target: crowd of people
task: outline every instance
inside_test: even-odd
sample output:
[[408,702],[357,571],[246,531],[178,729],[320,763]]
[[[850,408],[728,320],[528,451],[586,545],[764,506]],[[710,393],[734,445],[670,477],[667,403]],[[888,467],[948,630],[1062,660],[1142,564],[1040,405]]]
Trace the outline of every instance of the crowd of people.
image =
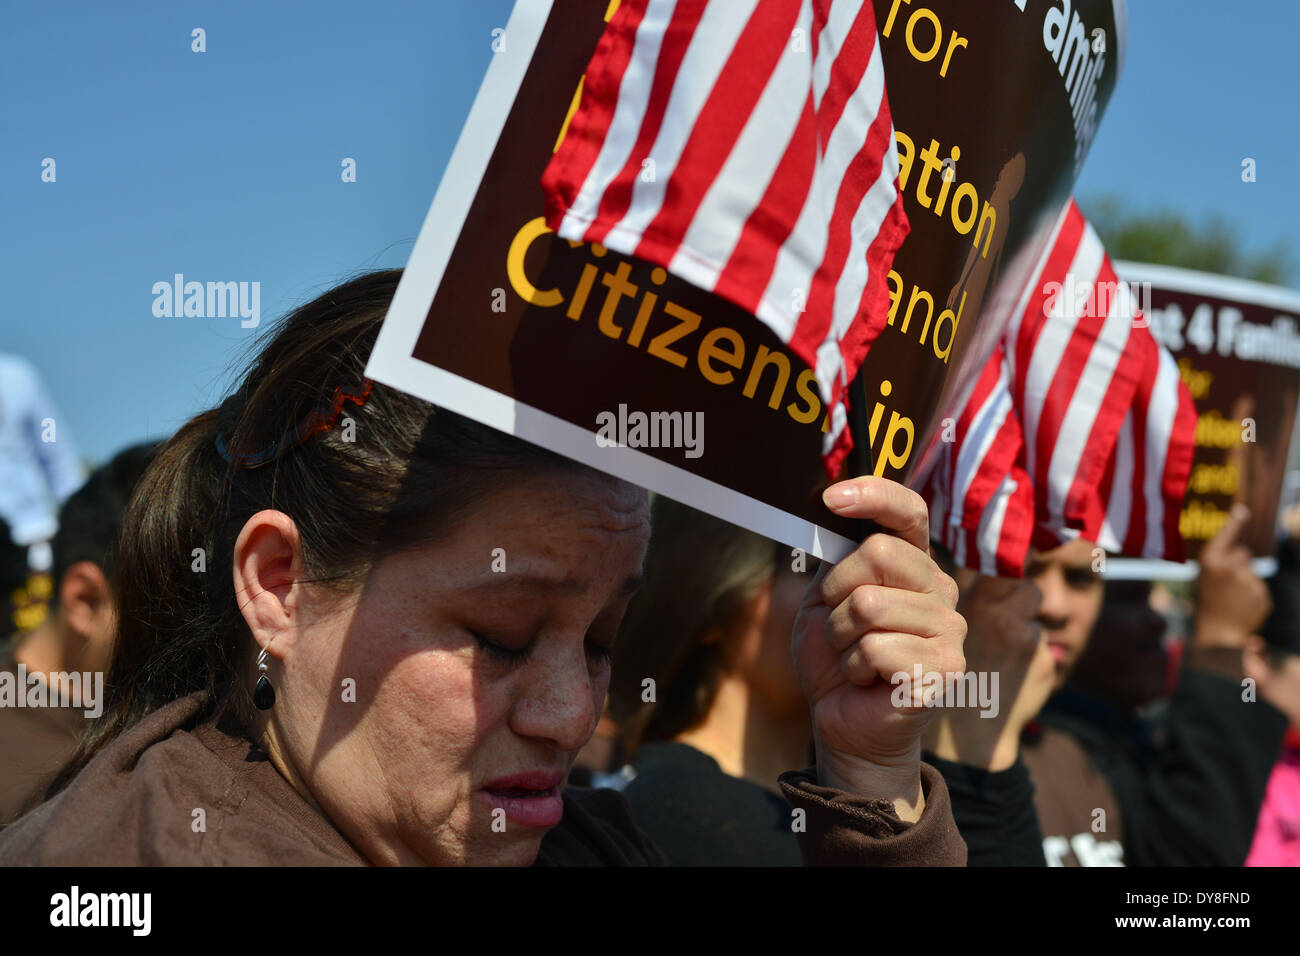
[[[277,326],[228,399],[188,421],[168,441],[124,450],[63,499],[51,541],[49,613],[15,632],[0,655],[0,865],[284,864],[789,865],[1297,865],[1300,857],[1300,542],[1282,540],[1277,574],[1261,581],[1239,540],[1251,516],[1238,509],[1204,550],[1185,640],[1174,640],[1150,583],[1108,579],[1085,540],[1031,556],[1024,580],[987,577],[956,566],[930,538],[925,502],[901,484],[870,476],[832,484],[823,497],[829,510],[882,528],[833,566],[366,378],[365,365],[400,273],[364,274],[291,313]],[[973,675],[969,700],[898,697],[898,675]],[[6,594],[32,573],[31,543],[0,527]]]

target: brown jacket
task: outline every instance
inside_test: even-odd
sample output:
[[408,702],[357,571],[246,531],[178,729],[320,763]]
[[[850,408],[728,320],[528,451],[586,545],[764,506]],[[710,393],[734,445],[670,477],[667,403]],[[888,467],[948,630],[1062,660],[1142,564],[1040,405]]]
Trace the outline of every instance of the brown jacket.
[[[159,709],[105,747],[63,791],[0,833],[0,865],[365,865],[365,861],[323,815],[306,802],[248,739],[206,717],[205,695],[200,691]],[[941,776],[923,764],[923,783],[928,805],[916,825],[904,824],[879,804],[817,786],[808,772],[785,774],[781,785],[792,805],[806,810],[806,832],[799,835],[807,863],[825,864],[898,865],[964,865],[966,848],[957,832]],[[566,788],[564,819],[545,836],[535,865],[664,865],[664,857],[633,824],[624,796],[613,791]]]
[[[89,722],[82,707],[66,702],[64,706],[49,705],[36,707],[0,706],[0,829],[10,823],[48,786],[60,768],[72,755],[82,734]],[[19,676],[13,651],[0,655],[0,671],[16,684]],[[27,687],[17,687],[17,693],[26,695]]]

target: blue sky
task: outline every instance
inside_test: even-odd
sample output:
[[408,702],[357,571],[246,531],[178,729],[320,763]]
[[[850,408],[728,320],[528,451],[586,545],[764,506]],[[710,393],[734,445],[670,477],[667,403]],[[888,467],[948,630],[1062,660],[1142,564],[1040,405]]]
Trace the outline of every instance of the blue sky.
[[[98,462],[129,443],[162,436],[222,396],[242,355],[272,319],[359,269],[403,266],[490,58],[491,30],[507,21],[510,0],[320,1],[309,5],[227,0],[221,3],[26,3],[0,34],[0,142],[0,215],[6,295],[0,349],[25,355],[38,366],[84,456]],[[1196,220],[1215,213],[1233,223],[1251,249],[1286,237],[1300,250],[1297,120],[1294,39],[1300,27],[1300,6],[1285,0],[1251,0],[1230,16],[1221,0],[1131,0],[1127,66],[1078,184],[1081,199],[1112,192],[1138,208],[1175,207]],[[238,319],[155,318],[152,285],[179,272],[191,280],[260,281],[262,326],[243,330]],[[356,159],[357,182],[341,182],[341,160]],[[57,182],[40,182],[43,158],[56,160]],[[191,52],[191,29],[206,30],[206,53]],[[1257,161],[1257,182],[1241,182],[1241,160]]]

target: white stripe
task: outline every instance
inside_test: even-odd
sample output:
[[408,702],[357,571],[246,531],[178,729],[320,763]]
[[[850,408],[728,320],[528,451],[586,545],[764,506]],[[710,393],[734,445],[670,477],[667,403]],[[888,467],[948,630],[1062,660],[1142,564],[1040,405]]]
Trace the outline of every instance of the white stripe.
[[1148,408],[1144,463],[1145,468],[1143,493],[1145,498],[1147,530],[1141,557],[1159,557],[1165,554],[1164,530],[1164,501],[1162,487],[1169,445],[1178,408],[1178,395],[1179,373],[1175,361],[1165,348],[1156,343],[1159,354],[1159,370]]
[[[1047,520],[1054,525],[1063,525],[1066,501],[1077,474],[1084,451],[1088,444],[1092,427],[1112,387],[1115,373],[1128,341],[1134,318],[1133,300],[1128,283],[1119,283],[1110,305],[1109,313],[1090,351],[1082,373],[1070,398],[1050,459],[1047,475]],[[1095,286],[1091,301],[1096,302]]]
[[[839,191],[846,186],[846,171],[865,143],[879,107],[884,83],[878,41],[863,76],[862,84],[872,84],[849,98],[839,119],[827,140],[821,162],[816,165],[811,186],[794,228],[779,252],[771,279],[763,294],[759,317],[770,324],[788,343],[798,316],[779,316],[780,304],[793,302],[797,290],[806,300],[810,295],[813,278],[825,257],[831,221]],[[828,380],[819,372],[819,382],[826,397],[834,372]],[[885,152],[886,160],[893,152],[888,143]],[[878,69],[880,79],[874,79]]]
[[[797,51],[788,43],[728,156],[700,203],[683,237],[681,248],[667,268],[681,275],[681,258],[694,257],[699,280],[690,280],[710,291],[715,287],[718,274],[729,259],[754,208],[763,197],[793,137],[807,98],[809,68],[808,50]],[[811,6],[806,1],[796,24],[807,32],[811,27]]]
[[1126,416],[1117,438],[1111,493],[1097,544],[1108,551],[1121,552],[1128,532],[1131,513],[1134,473],[1134,421],[1131,409]]
[[1009,365],[1015,375],[1015,344],[1030,299],[1037,291],[1043,280],[1043,274],[1049,259],[1059,240],[1062,229],[1072,207],[1072,202],[1067,201],[1051,230],[1034,267],[1030,273],[1030,278],[1011,313],[1011,319],[1004,334],[1004,339],[1007,344]]
[[596,160],[562,222],[558,234],[564,238],[579,240],[598,213],[600,200],[608,186],[626,164],[634,146],[645,115],[663,38],[674,11],[676,0],[650,0],[637,31],[634,48],[621,81],[615,111]]
[[1074,276],[1073,287],[1067,281],[1053,306],[1052,313],[1043,324],[1026,368],[1023,407],[1027,470],[1029,475],[1041,475],[1036,460],[1037,435],[1044,404],[1066,348],[1074,332],[1078,316],[1071,314],[1074,303],[1067,303],[1065,293],[1093,285],[1099,273],[1104,254],[1103,248],[1092,228],[1086,228],[1066,276]]
[[828,19],[818,36],[817,53],[813,65],[812,83],[814,107],[819,108],[829,84],[832,66],[842,47],[844,38],[848,35],[861,10],[861,2],[831,2]]
[[997,549],[1001,542],[1004,523],[1010,500],[1019,487],[1018,482],[1009,475],[1004,476],[995,494],[990,506],[986,506],[977,529],[977,539],[980,556],[980,571],[988,575],[997,575],[998,571],[996,561]]
[[[705,9],[692,35],[676,76],[659,133],[647,157],[655,162],[655,174],[650,182],[640,175],[635,177],[630,207],[618,225],[618,233],[641,236],[663,206],[666,187],[696,126],[701,112],[756,5],[757,0],[730,0],[725,4],[709,4]],[[618,251],[627,252],[632,250],[615,246]]]
[[977,413],[957,455],[953,488],[958,511],[964,515],[965,501],[974,478],[993,445],[1012,408],[1011,396],[1006,387],[1005,369],[984,404]]
[[[850,247],[846,261],[835,287],[830,335],[838,341],[858,317],[865,288],[870,276],[869,249],[897,197],[893,184],[898,174],[897,151],[891,147],[894,141],[891,127],[880,172],[862,198],[850,224]],[[850,104],[856,108],[862,100],[868,100],[873,121],[878,112],[884,92],[883,62],[877,42],[864,78],[866,95],[853,97]],[[833,381],[841,369],[834,367],[827,370],[826,381]]]

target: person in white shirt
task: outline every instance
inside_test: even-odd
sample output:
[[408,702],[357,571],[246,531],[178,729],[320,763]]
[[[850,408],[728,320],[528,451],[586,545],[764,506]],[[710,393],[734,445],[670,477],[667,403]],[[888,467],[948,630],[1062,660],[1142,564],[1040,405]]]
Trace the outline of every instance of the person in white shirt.
[[52,401],[35,367],[23,357],[0,352],[0,515],[9,525],[13,543],[28,548],[30,568],[35,571],[47,571],[51,560],[49,543],[57,529],[57,514],[60,504],[85,481],[85,470],[68,424]]

